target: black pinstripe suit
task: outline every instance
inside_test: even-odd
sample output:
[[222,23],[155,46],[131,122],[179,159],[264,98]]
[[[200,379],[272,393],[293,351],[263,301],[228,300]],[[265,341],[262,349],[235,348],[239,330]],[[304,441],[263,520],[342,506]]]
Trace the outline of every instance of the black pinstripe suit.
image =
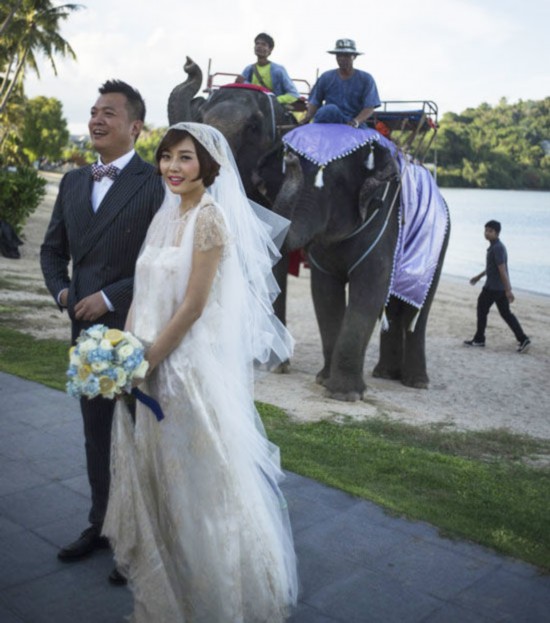
[[[91,167],[87,166],[68,173],[63,177],[48,229],[40,253],[41,265],[47,287],[56,301],[61,290],[68,288],[68,312],[71,318],[73,343],[82,329],[99,322],[110,327],[123,328],[132,297],[135,263],[149,225],[163,198],[164,193],[160,177],[155,174],[152,166],[146,163],[136,154],[118,175],[95,213],[91,201],[92,184]],[[108,500],[110,435],[114,401],[97,398],[93,400],[81,399],[88,472],[92,495],[92,505],[89,517],[91,523],[101,528]],[[104,292],[114,307],[114,312],[108,312],[93,323],[75,320],[74,307],[79,300],[100,290]],[[67,270],[72,260],[72,274]]]

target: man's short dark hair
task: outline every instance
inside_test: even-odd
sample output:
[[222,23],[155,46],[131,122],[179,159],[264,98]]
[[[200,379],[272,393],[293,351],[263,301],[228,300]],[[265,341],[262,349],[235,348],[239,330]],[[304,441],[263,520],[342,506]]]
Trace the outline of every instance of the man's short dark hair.
[[110,93],[120,93],[126,96],[128,102],[127,106],[129,113],[130,119],[144,121],[145,119],[146,110],[145,103],[139,91],[121,80],[107,80],[99,89],[99,94],[104,95]]
[[260,33],[255,37],[254,42],[255,43],[259,40],[265,41],[271,49],[273,49],[275,44],[273,38],[269,35],[265,33]]
[[205,187],[211,186],[220,170],[220,166],[201,143],[191,134],[185,130],[171,129],[165,134],[158,147],[155,154],[155,158],[157,165],[157,171],[160,175],[160,162],[163,151],[170,149],[188,137],[190,137],[195,147],[199,164],[199,173],[196,180],[201,179]]
[[496,234],[499,234],[501,230],[501,223],[495,220],[489,220],[485,225],[486,228],[488,228],[492,229],[498,233]]

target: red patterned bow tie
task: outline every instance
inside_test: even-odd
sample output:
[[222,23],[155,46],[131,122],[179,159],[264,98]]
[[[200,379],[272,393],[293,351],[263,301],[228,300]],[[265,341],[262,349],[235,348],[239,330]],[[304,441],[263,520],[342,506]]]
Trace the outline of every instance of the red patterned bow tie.
[[102,165],[95,163],[92,166],[92,176],[95,181],[99,181],[105,176],[113,180],[117,177],[119,170],[117,167],[111,164],[107,165]]

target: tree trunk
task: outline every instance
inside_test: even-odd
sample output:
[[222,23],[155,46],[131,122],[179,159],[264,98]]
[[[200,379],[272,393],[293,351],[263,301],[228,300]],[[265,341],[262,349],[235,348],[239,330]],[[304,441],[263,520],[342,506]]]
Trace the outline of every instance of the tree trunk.
[[28,52],[28,47],[22,56],[19,61],[16,69],[12,79],[8,82],[8,77],[6,74],[0,93],[1,100],[0,103],[0,114],[3,112],[7,104],[9,98],[17,82],[25,63]]
[[23,0],[19,0],[13,7],[7,15],[3,22],[0,26],[0,37],[2,37],[9,27],[13,18],[15,14],[21,7],[23,3]]

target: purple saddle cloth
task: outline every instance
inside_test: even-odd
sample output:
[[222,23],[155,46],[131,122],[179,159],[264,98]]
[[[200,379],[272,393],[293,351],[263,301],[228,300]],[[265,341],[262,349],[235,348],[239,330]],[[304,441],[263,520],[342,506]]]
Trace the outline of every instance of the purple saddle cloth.
[[311,123],[297,128],[284,135],[283,141],[290,149],[319,166],[324,166],[334,160],[344,157],[367,144],[376,141],[385,147],[391,150],[393,154],[397,152],[396,145],[374,130],[368,129],[357,129],[344,124],[329,124]]
[[420,310],[424,303],[433,280],[449,223],[448,211],[444,200],[431,174],[423,165],[413,162],[411,158],[399,151],[396,145],[373,129],[358,129],[342,124],[318,124],[312,123],[295,129],[285,135],[282,140],[288,148],[321,167],[341,158],[366,145],[375,141],[381,146],[389,150],[396,160],[401,174],[400,227],[388,297],[392,294]]

